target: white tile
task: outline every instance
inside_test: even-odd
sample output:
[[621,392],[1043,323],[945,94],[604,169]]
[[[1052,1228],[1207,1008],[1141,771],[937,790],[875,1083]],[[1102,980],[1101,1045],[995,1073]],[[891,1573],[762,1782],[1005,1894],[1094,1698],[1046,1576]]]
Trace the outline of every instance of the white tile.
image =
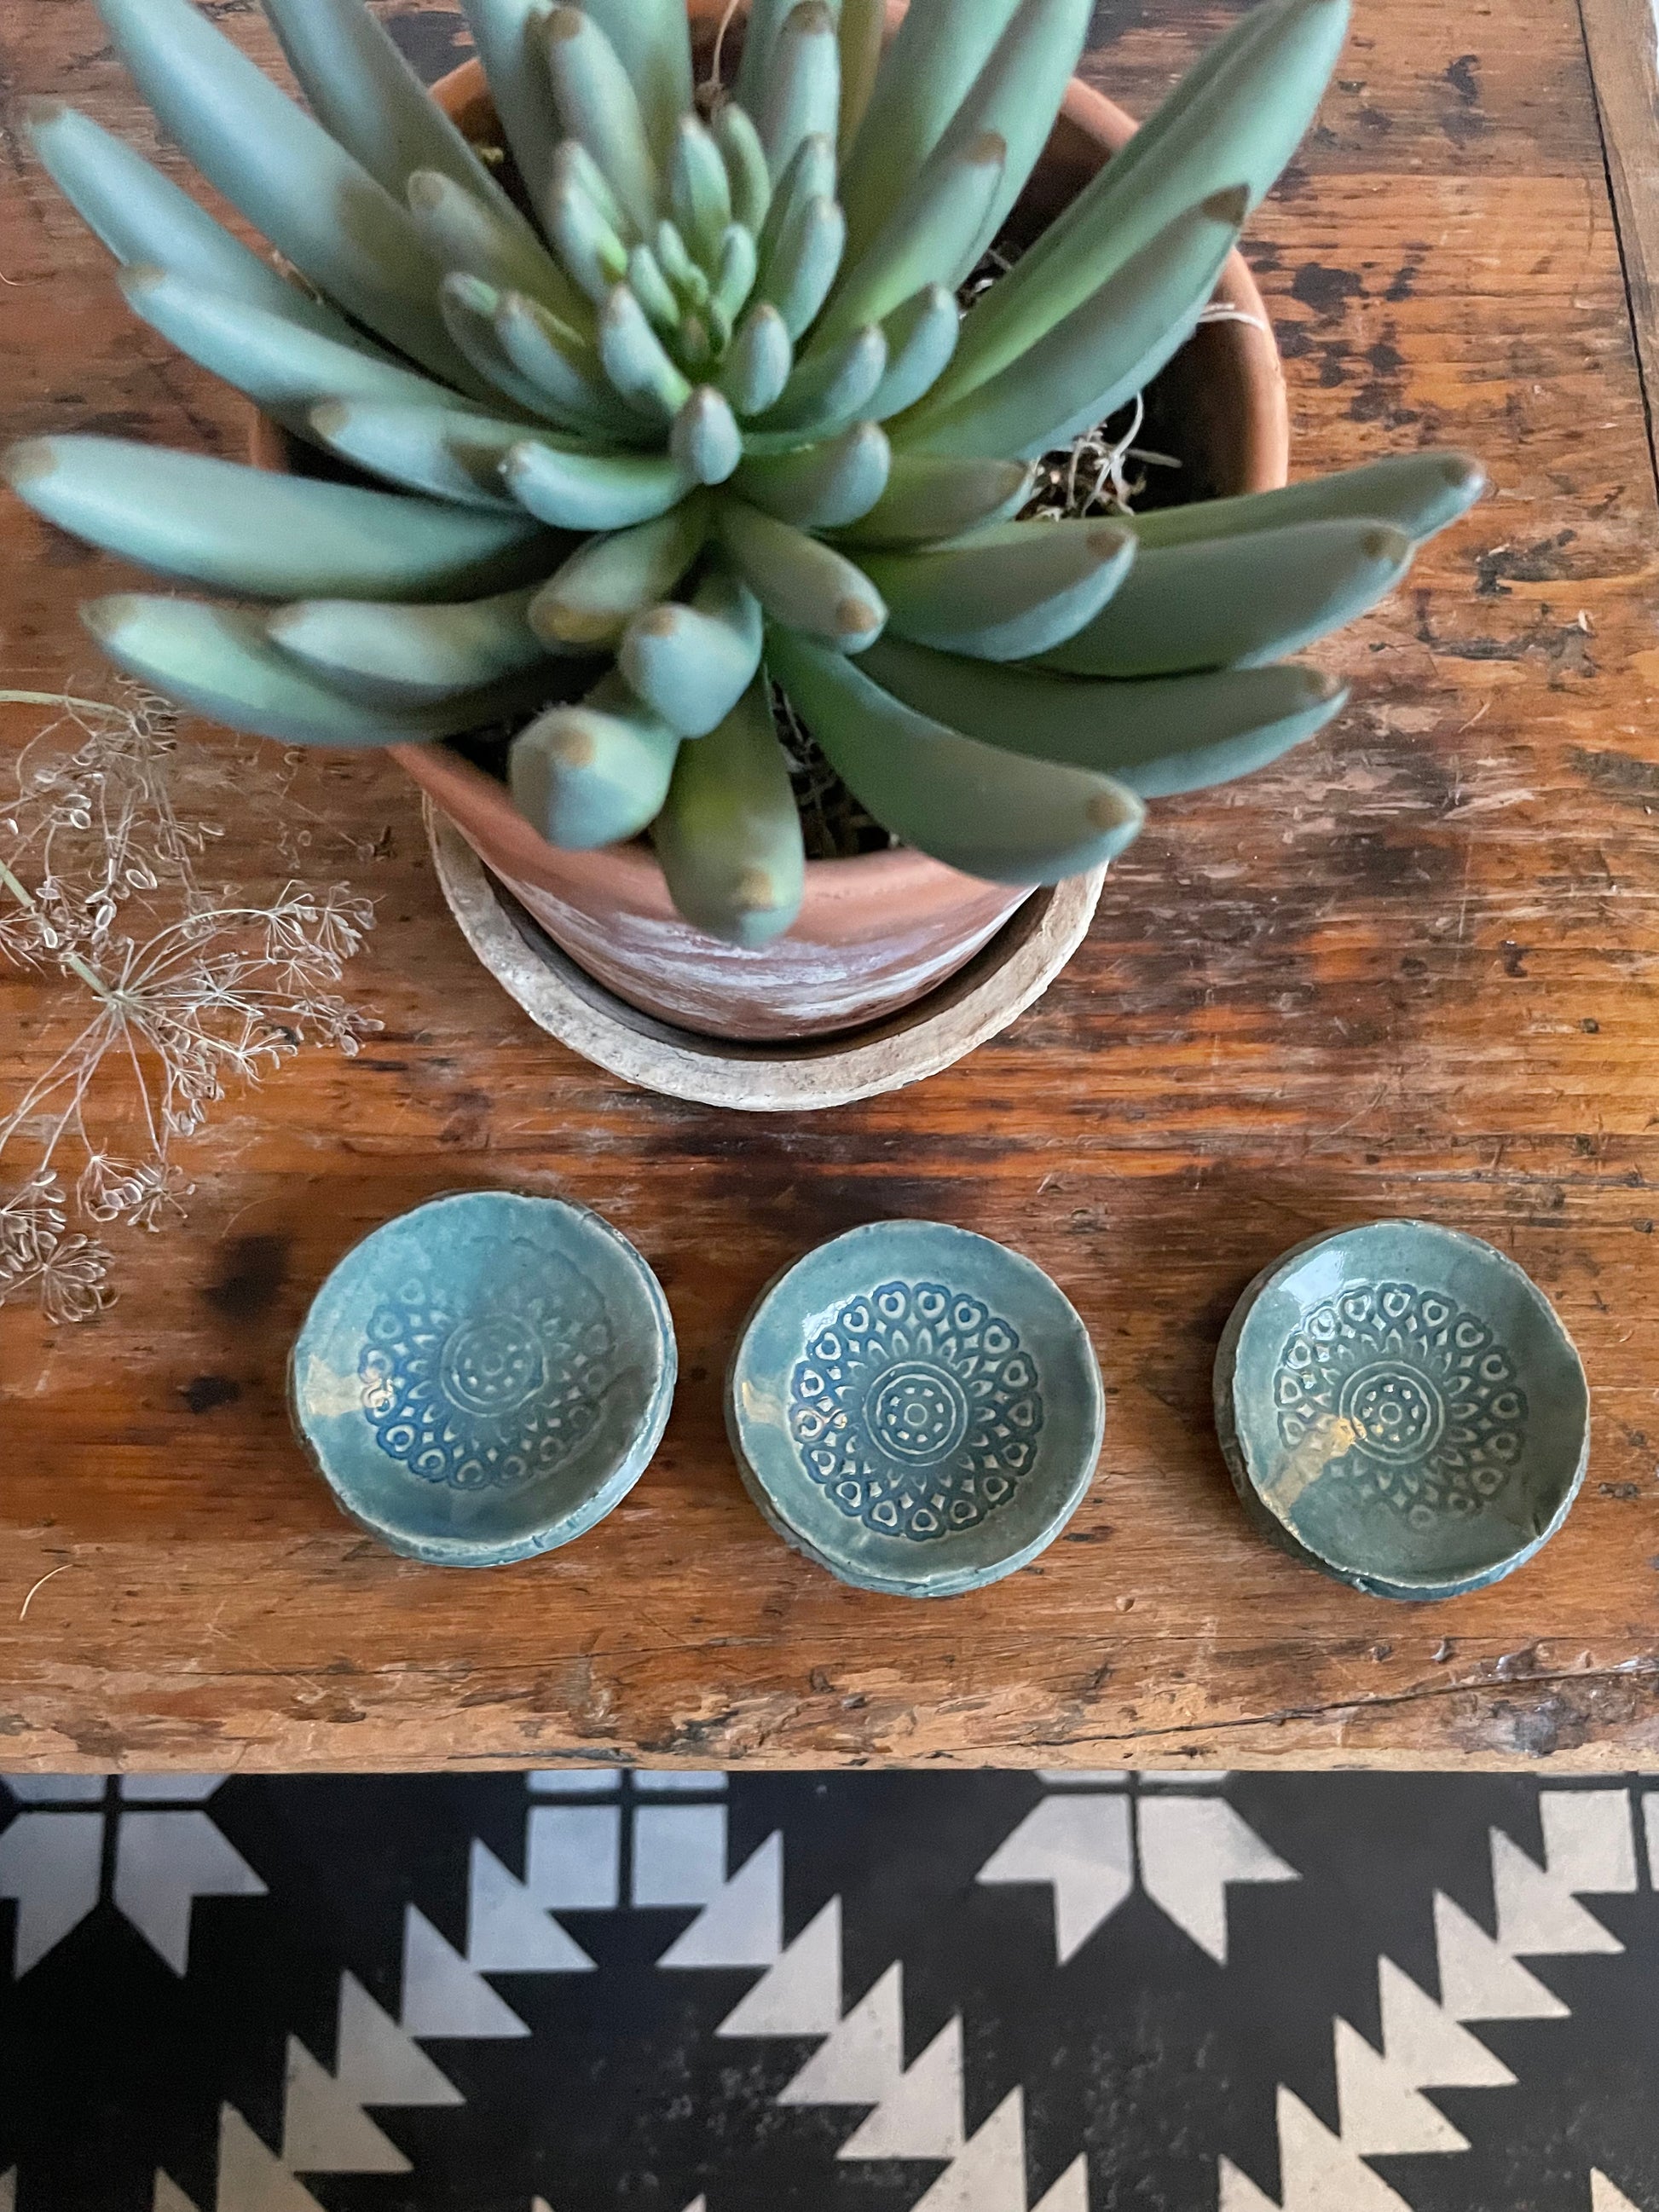
[[619,1900],[620,1808],[614,1806],[550,1806],[534,1808],[528,1816],[526,1887],[538,1905],[548,1910],[614,1910]]
[[639,1808],[634,1820],[633,1904],[643,1906],[690,1906],[707,1905],[723,1887],[726,1881],[726,1814],[723,1806],[657,1806]]

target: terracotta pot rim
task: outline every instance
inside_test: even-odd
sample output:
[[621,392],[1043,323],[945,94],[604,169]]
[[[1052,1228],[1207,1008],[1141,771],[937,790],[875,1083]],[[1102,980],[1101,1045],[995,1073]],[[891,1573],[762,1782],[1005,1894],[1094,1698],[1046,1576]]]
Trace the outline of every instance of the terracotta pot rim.
[[[855,872],[883,890],[899,891],[914,878],[933,878],[942,866],[911,847],[899,846],[884,851],[808,862],[810,870],[835,869],[839,881]],[[442,758],[442,781],[454,775],[492,796],[504,793],[505,786],[474,763],[444,744],[388,747],[388,752],[423,788],[434,789],[422,770],[434,753]],[[603,848],[621,878],[641,881],[659,878],[661,870],[647,842],[639,839]],[[433,791],[441,804],[441,792]]]

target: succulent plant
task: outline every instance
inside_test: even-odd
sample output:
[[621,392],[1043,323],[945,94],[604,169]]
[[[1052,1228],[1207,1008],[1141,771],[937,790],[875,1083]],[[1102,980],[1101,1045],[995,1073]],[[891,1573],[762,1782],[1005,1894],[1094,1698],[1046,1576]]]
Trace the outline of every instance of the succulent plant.
[[280,474],[98,437],[44,437],[12,450],[12,485],[55,524],[220,597],[120,595],[84,610],[104,648],[128,672],[218,720],[292,743],[350,747],[430,741],[510,720],[514,800],[554,845],[589,848],[650,832],[680,911],[708,933],[753,946],[788,927],[802,896],[803,838],[769,686],[779,685],[853,794],[895,836],[972,875],[1049,884],[1110,858],[1138,831],[1146,799],[1241,775],[1313,733],[1343,702],[1338,685],[1285,659],[1396,583],[1419,541],[1464,511],[1484,479],[1461,455],[1417,453],[1274,492],[1114,520],[1025,519],[1037,461],[1132,400],[1194,331],[1236,239],[1310,120],[1342,42],[1348,0],[1261,0],[1046,233],[964,311],[958,295],[1005,226],[1042,153],[1085,43],[1092,0],[916,0],[885,52],[883,0],[750,0],[734,87],[696,89],[685,0],[464,0],[511,159],[501,174],[433,103],[362,0],[264,0],[311,112],[292,101],[186,0],[97,0],[116,45],[167,133],[276,250],[262,259],[127,146],[63,105],[36,105],[28,125],[40,158],[120,263],[125,295],[143,320],[349,472]]

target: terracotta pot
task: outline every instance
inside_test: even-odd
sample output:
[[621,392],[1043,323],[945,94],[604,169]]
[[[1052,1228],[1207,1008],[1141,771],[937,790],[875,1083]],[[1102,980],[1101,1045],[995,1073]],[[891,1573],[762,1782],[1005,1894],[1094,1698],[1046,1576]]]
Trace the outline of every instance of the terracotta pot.
[[[1030,894],[971,879],[908,849],[808,865],[801,915],[786,937],[752,952],[706,937],[678,917],[648,843],[574,854],[552,848],[514,808],[503,785],[446,746],[394,747],[392,756],[448,816],[484,862],[560,946],[621,1000],[678,1027],[732,1040],[769,1041],[829,1036],[877,1022],[921,1000],[967,964]],[[1159,442],[1177,444],[1194,490],[1211,496],[1275,488],[1287,480],[1290,426],[1281,366],[1259,291],[1241,255],[1229,259],[1216,296],[1255,320],[1206,325],[1158,382]],[[1013,219],[1037,232],[1061,211],[1137,127],[1133,118],[1093,88],[1074,80],[1045,154]],[[432,95],[471,137],[485,138],[495,125],[483,68],[475,60],[441,80]],[[261,418],[253,428],[253,458],[267,466],[288,465],[284,434]],[[724,0],[688,0],[706,40],[726,10]],[[903,0],[888,0],[891,24],[902,18]]]

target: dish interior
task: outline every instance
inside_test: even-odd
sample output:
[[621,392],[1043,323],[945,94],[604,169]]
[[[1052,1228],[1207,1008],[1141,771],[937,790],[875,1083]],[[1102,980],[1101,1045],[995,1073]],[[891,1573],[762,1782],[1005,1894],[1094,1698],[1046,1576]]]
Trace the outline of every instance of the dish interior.
[[1234,1422],[1252,1483],[1265,1504],[1304,1547],[1343,1571],[1425,1585],[1480,1576],[1541,1542],[1569,1502],[1583,1469],[1589,1402],[1578,1357],[1547,1300],[1518,1268],[1480,1241],[1419,1224],[1381,1224],[1316,1244],[1271,1278],[1251,1307],[1238,1337],[1233,1372]]
[[734,1363],[731,1401],[739,1446],[774,1511],[813,1553],[883,1578],[905,1582],[980,1572],[1041,1547],[1085,1489],[1100,1449],[1103,1392],[1088,1335],[1068,1301],[1033,1263],[984,1239],[941,1224],[877,1223],[821,1247],[773,1285],[752,1317]]
[[630,1246],[595,1217],[556,1202],[487,1192],[437,1201],[381,1228],[346,1257],[319,1293],[295,1352],[294,1397],[301,1426],[347,1510],[375,1527],[434,1544],[511,1547],[559,1527],[602,1494],[651,1425],[664,1384],[665,1311],[653,1280]]

